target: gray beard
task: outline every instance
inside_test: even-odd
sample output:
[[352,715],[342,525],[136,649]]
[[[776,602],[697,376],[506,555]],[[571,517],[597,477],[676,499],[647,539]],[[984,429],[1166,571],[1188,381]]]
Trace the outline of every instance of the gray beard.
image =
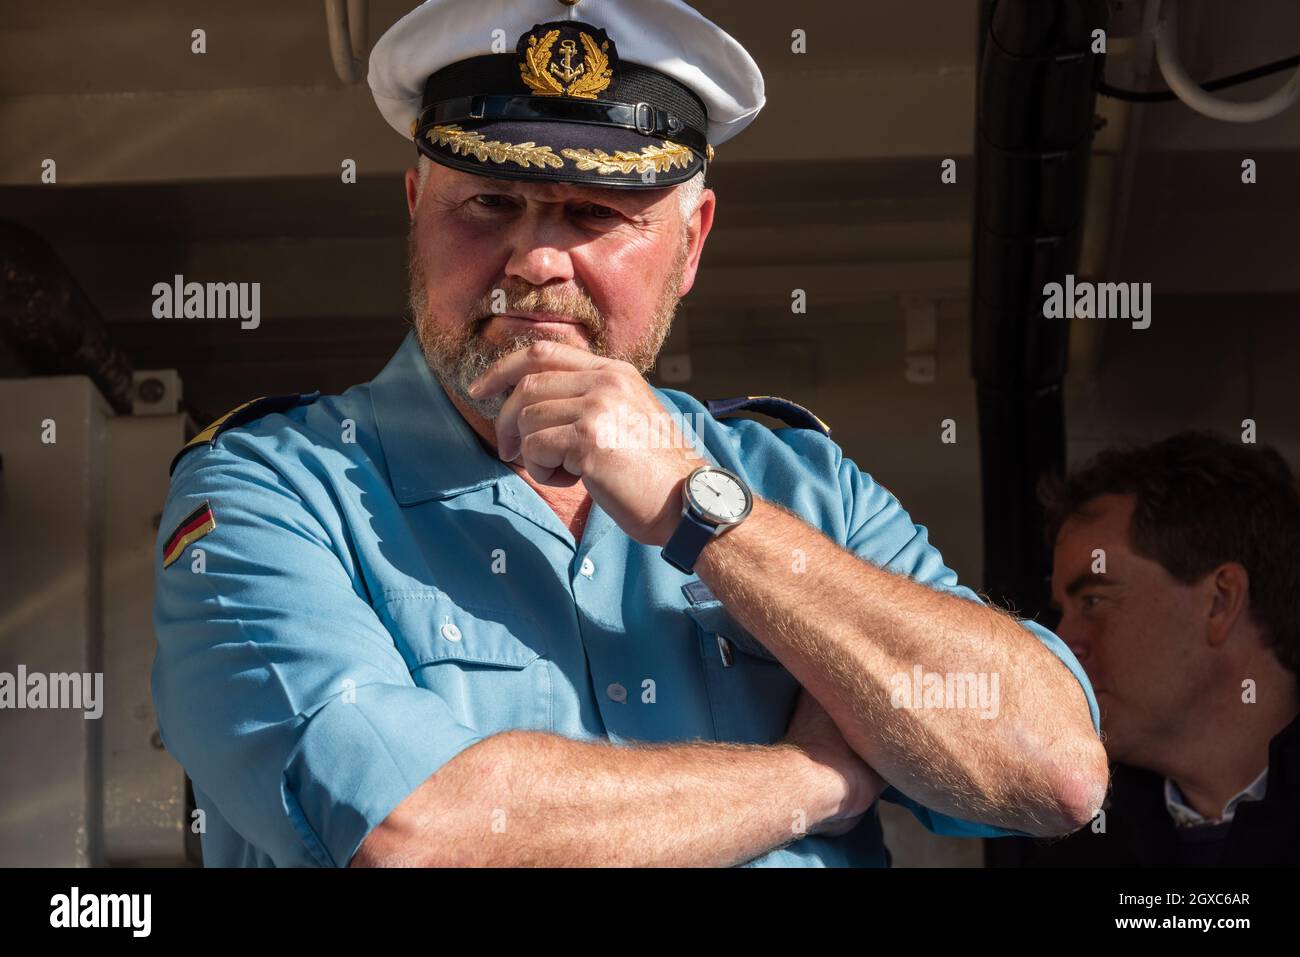
[[446,391],[453,392],[467,405],[488,421],[494,421],[513,389],[509,387],[502,392],[488,398],[475,398],[469,395],[468,386],[491,367],[497,360],[542,339],[563,340],[561,335],[542,331],[521,333],[502,344],[492,343],[476,332],[458,348],[446,349],[428,343],[416,325],[428,366]]
[[[468,394],[468,386],[501,358],[542,339],[564,341],[563,335],[540,330],[517,334],[505,343],[497,344],[483,338],[481,331],[491,315],[491,291],[483,297],[458,329],[449,331],[438,325],[431,315],[425,275],[412,232],[408,242],[409,310],[428,367],[445,390],[488,421],[494,421],[512,391],[511,387],[491,397],[475,399]],[[683,272],[688,249],[686,231],[661,295],[650,330],[644,338],[629,349],[616,352],[608,348],[604,319],[588,296],[558,298],[552,290],[533,287],[514,295],[507,290],[507,311],[548,311],[572,313],[581,321],[588,337],[588,349],[595,355],[629,361],[643,376],[652,369],[669,331],[680,299],[676,294]]]

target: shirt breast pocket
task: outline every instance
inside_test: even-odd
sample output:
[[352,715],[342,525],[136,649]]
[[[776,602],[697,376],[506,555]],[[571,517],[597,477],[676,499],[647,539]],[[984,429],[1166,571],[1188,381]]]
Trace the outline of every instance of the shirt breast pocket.
[[538,622],[512,611],[464,603],[437,589],[386,591],[385,621],[416,685],[432,691],[444,700],[458,721],[486,736],[508,730],[551,730],[551,686],[545,634]]
[[727,742],[772,744],[784,736],[799,687],[798,683],[774,655],[733,617],[717,599],[687,606],[686,611],[696,624],[717,740]]

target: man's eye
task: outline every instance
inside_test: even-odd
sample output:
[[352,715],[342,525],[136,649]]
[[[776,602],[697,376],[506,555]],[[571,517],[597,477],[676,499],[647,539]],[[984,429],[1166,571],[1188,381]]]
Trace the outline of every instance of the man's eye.
[[1081,597],[1081,604],[1084,609],[1087,610],[1095,607],[1096,603],[1100,601],[1100,597],[1096,595],[1086,595]]
[[496,208],[504,205],[505,198],[499,194],[479,194],[474,197],[474,202],[479,205],[488,208]]
[[582,213],[595,219],[609,219],[614,218],[620,215],[618,211],[610,207],[597,204],[589,204],[582,209]]

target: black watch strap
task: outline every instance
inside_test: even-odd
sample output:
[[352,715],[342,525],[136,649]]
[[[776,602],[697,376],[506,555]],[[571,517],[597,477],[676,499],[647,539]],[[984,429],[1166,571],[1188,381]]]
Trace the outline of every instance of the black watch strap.
[[661,551],[662,557],[672,565],[687,574],[694,574],[694,565],[704,547],[715,534],[715,527],[704,522],[696,517],[688,511],[683,515],[683,519]]

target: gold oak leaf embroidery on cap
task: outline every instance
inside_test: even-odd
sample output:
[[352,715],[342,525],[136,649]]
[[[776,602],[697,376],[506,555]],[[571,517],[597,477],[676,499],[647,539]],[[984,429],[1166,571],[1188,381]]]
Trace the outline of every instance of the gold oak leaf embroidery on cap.
[[573,60],[577,53],[577,44],[571,39],[560,41],[558,53],[555,46],[560,36],[560,30],[550,30],[539,39],[531,34],[528,39],[528,46],[519,65],[521,80],[538,96],[555,96],[568,95],[576,98],[593,99],[611,84],[612,72],[608,55],[609,42],[598,43],[589,33],[579,32],[579,39],[583,48],[583,61],[575,66]]
[[564,166],[564,160],[553,153],[550,146],[538,146],[532,141],[517,144],[485,139],[483,134],[465,130],[454,124],[433,126],[426,133],[427,139],[439,146],[450,146],[454,154],[471,155],[482,162],[513,163],[525,167],[531,166],[559,168]]
[[534,36],[530,36],[523,60],[519,65],[523,82],[539,96],[558,96],[563,94],[564,86],[547,71],[551,49],[559,37],[559,30],[552,30],[543,35],[540,41]]
[[661,146],[647,146],[638,153],[619,150],[612,154],[599,150],[566,148],[561,150],[562,155],[576,161],[578,168],[583,171],[593,170],[602,175],[633,172],[642,173],[650,171],[665,172],[678,166],[687,167],[691,160],[691,149],[682,145],[664,141]]
[[566,91],[570,96],[593,99],[611,83],[612,75],[608,59],[603,50],[608,49],[608,42],[599,47],[596,42],[589,34],[581,32],[580,39],[585,51],[582,72],[571,82]]

